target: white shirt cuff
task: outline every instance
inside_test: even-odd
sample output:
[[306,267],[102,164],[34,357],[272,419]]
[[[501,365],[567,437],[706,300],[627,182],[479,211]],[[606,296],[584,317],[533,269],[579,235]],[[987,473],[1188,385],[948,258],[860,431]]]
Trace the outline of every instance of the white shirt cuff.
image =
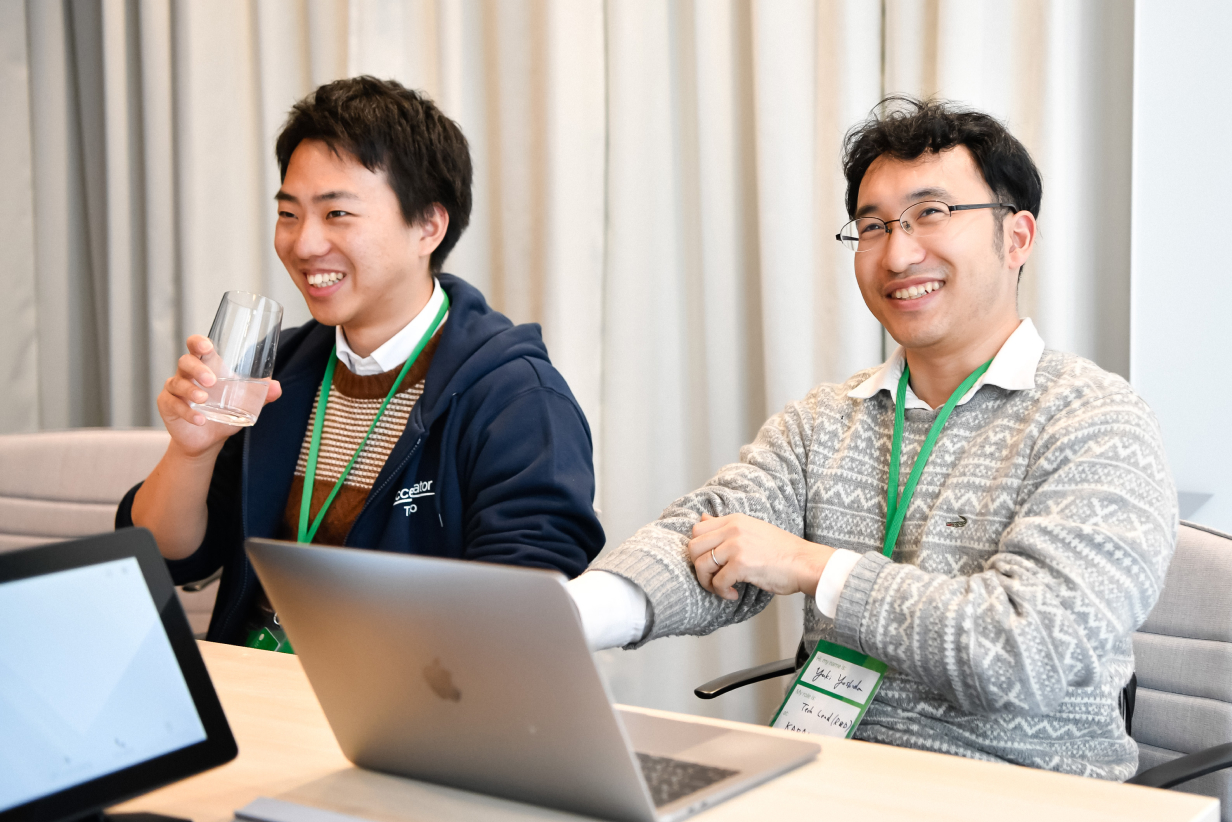
[[837,549],[828,561],[817,586],[815,598],[818,609],[824,616],[834,619],[841,592],[848,578],[862,557],[862,554],[846,549]]
[[640,640],[645,631],[647,598],[636,584],[617,574],[597,570],[587,572],[568,582],[566,587],[573,600],[580,616],[588,646],[592,652],[625,645]]

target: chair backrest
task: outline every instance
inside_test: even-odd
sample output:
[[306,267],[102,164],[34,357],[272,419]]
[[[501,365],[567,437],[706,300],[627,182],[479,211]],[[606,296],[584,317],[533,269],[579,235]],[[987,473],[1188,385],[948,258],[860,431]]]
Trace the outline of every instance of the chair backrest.
[[[1177,547],[1158,603],[1133,640],[1138,687],[1132,725],[1140,753],[1140,771],[1183,755],[1232,741],[1232,536],[1184,521],[1179,528]],[[1232,822],[1232,771],[1220,771],[1181,785],[1176,789],[1220,798],[1225,822]]]
[[116,507],[127,491],[151,472],[166,449],[170,437],[163,429],[81,429],[0,436],[0,551],[94,534],[114,529]]

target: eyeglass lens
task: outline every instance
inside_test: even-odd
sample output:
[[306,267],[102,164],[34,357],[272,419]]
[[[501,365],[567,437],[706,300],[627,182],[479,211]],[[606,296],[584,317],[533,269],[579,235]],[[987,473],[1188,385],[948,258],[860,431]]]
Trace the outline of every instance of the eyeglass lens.
[[[944,227],[950,218],[950,208],[947,204],[937,201],[925,201],[912,205],[901,214],[897,222],[906,233],[916,235],[924,235],[932,233]],[[879,245],[889,232],[886,222],[878,218],[866,217],[853,220],[844,226],[839,233],[839,240],[852,251],[867,251]]]

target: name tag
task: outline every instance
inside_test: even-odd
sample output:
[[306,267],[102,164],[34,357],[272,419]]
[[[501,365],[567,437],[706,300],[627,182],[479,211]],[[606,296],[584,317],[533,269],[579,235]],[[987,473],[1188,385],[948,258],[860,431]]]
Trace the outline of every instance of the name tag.
[[851,738],[878,689],[887,667],[884,662],[822,639],[800,672],[771,723],[774,728],[827,736]]

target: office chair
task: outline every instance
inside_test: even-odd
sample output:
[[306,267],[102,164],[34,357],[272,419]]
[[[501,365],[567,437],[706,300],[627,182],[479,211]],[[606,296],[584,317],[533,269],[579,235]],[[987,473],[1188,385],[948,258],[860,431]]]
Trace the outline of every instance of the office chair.
[[[1187,521],[1180,524],[1177,545],[1158,603],[1133,638],[1136,671],[1121,695],[1120,706],[1128,731],[1140,747],[1139,772],[1126,782],[1163,789],[1183,785],[1183,790],[1220,799],[1224,822],[1232,822],[1232,770],[1232,722],[1232,536]],[[709,700],[751,683],[794,674],[803,660],[788,658],[722,676],[695,688],[695,696]]]

